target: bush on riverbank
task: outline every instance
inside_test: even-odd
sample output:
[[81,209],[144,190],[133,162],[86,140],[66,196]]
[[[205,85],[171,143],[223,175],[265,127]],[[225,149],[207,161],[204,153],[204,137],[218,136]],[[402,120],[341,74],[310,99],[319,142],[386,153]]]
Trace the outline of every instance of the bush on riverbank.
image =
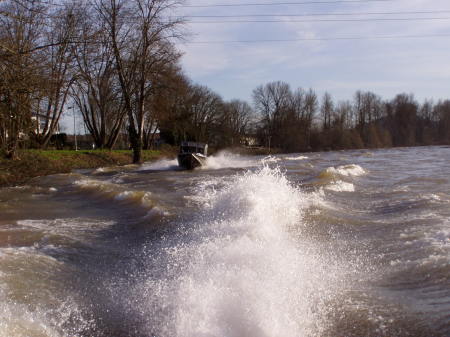
[[[24,150],[18,153],[20,159],[16,160],[6,159],[0,155],[0,186],[7,186],[24,183],[34,177],[46,175],[70,172],[75,169],[86,169],[117,165],[126,165],[132,163],[132,151],[120,150],[113,151],[101,150],[84,150],[80,151],[62,150]],[[148,150],[143,151],[143,161],[149,161],[159,159],[165,157],[173,157],[177,151],[174,148],[168,147],[158,151]]]

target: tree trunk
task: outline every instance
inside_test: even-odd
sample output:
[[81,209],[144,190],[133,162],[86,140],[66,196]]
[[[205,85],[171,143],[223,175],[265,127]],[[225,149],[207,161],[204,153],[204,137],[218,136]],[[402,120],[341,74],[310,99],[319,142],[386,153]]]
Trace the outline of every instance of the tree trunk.
[[141,163],[142,151],[142,142],[138,134],[135,129],[132,125],[130,125],[129,130],[129,135],[132,148],[133,152],[133,163],[136,164]]

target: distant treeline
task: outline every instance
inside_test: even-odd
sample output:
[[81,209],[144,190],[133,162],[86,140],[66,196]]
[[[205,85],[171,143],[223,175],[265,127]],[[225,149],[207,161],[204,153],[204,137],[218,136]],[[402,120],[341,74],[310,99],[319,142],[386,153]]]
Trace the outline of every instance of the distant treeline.
[[295,151],[442,144],[450,144],[450,100],[419,104],[412,95],[401,94],[388,102],[369,92],[357,92],[351,101],[334,102],[328,93],[319,98],[313,90],[291,89],[287,83],[275,82],[257,87],[253,92],[252,103],[239,100],[225,101],[208,87],[193,83],[183,72],[180,65],[180,54],[175,47],[176,41],[183,36],[182,20],[169,15],[179,4],[178,0],[103,0],[87,1],[65,0],[57,3],[28,0],[0,0],[0,138],[0,150],[8,157],[14,158],[19,148],[35,147],[39,148],[60,147],[55,141],[63,114],[79,114],[96,147],[113,149],[121,146],[133,149],[135,163],[141,161],[141,150],[154,147],[158,138],[175,146],[184,140],[207,142],[217,148],[244,145],[275,147],[285,151]]
[[255,109],[260,118],[256,128],[256,133],[260,142],[267,144],[271,142],[272,146],[288,151],[329,150],[363,148],[378,148],[382,147],[450,144],[450,100],[443,100],[436,102],[427,100],[421,104],[417,102],[412,94],[400,94],[390,100],[384,100],[379,96],[371,92],[357,91],[351,101],[344,101],[334,102],[330,94],[326,93],[319,99],[314,91],[299,89],[292,91],[288,83],[278,82],[273,82],[254,89],[253,96]]

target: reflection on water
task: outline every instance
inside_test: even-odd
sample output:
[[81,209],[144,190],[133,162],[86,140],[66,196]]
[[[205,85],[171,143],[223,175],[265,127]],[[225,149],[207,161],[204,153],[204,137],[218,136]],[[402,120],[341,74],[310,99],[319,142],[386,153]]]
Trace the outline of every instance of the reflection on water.
[[450,336],[450,148],[432,147],[370,151],[350,151],[253,157],[237,156],[225,153],[209,158],[207,167],[194,171],[180,171],[173,159],[136,166],[107,168],[39,178],[27,186],[0,189],[0,336],[347,336]]

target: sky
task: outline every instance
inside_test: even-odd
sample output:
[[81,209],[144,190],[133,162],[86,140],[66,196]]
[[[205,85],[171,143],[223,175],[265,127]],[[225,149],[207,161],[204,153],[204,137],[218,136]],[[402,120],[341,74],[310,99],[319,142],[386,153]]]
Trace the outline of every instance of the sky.
[[[218,93],[226,100],[237,98],[251,102],[252,91],[259,85],[274,81],[285,81],[295,88],[314,88],[320,95],[327,91],[337,100],[352,99],[356,90],[370,90],[389,100],[399,93],[414,93],[419,102],[426,98],[450,98],[450,0],[398,0],[296,4],[292,2],[312,2],[303,0],[187,0],[186,6],[227,4],[270,3],[290,2],[291,4],[271,6],[255,6],[182,7],[178,10],[180,15],[190,16],[239,15],[302,15],[294,17],[272,17],[188,18],[185,29],[189,33],[185,42],[177,44],[183,55],[181,62],[186,73],[194,82],[206,85]],[[413,36],[448,35],[423,38],[295,41],[281,42],[225,43],[225,41],[322,39],[348,37]],[[221,21],[226,20],[277,20],[282,22],[250,23],[199,23],[199,21]],[[358,20],[369,19],[408,19],[400,21],[343,21],[333,22],[316,20]],[[434,13],[420,14],[405,14],[405,12],[425,12],[434,11]],[[356,13],[388,13],[393,14],[361,15]],[[413,18],[433,18],[429,20],[410,20]],[[309,14],[325,14],[325,16],[303,16]],[[291,22],[295,20],[309,20],[309,22]],[[330,14],[354,14],[350,15],[334,15]]]
[[[174,15],[186,16],[187,22],[184,28],[186,35],[184,42],[177,42],[177,47],[183,54],[181,63],[186,74],[195,82],[209,87],[227,100],[242,99],[252,103],[252,92],[257,86],[273,81],[285,81],[294,89],[301,87],[306,89],[313,88],[321,97],[327,90],[335,100],[351,100],[356,90],[371,91],[388,100],[400,93],[413,93],[420,103],[425,99],[450,99],[450,0],[384,0],[379,1],[287,0],[185,0],[185,7],[179,7]],[[332,38],[398,36],[435,36],[436,37],[410,38],[343,40],[319,40]],[[228,20],[277,20],[282,22],[247,23],[198,23],[202,21],[223,21]],[[320,39],[306,41],[226,43],[226,41],[285,40],[296,40],[301,39]],[[73,117],[65,116],[62,121],[63,128],[69,132],[73,131]],[[233,16],[237,15],[269,15],[253,17],[204,18],[187,16]],[[261,5],[243,6],[249,3],[258,4],[283,2],[291,4],[265,6]],[[362,21],[366,19],[407,19],[396,21]],[[294,17],[274,17],[270,15],[298,15]],[[189,6],[224,5],[228,6],[202,7]],[[415,18],[430,18],[430,20],[410,20]],[[356,21],[326,21],[322,20],[360,20]],[[82,130],[80,117],[77,129]],[[434,12],[425,14],[416,12]],[[309,4],[292,4],[294,2]]]

